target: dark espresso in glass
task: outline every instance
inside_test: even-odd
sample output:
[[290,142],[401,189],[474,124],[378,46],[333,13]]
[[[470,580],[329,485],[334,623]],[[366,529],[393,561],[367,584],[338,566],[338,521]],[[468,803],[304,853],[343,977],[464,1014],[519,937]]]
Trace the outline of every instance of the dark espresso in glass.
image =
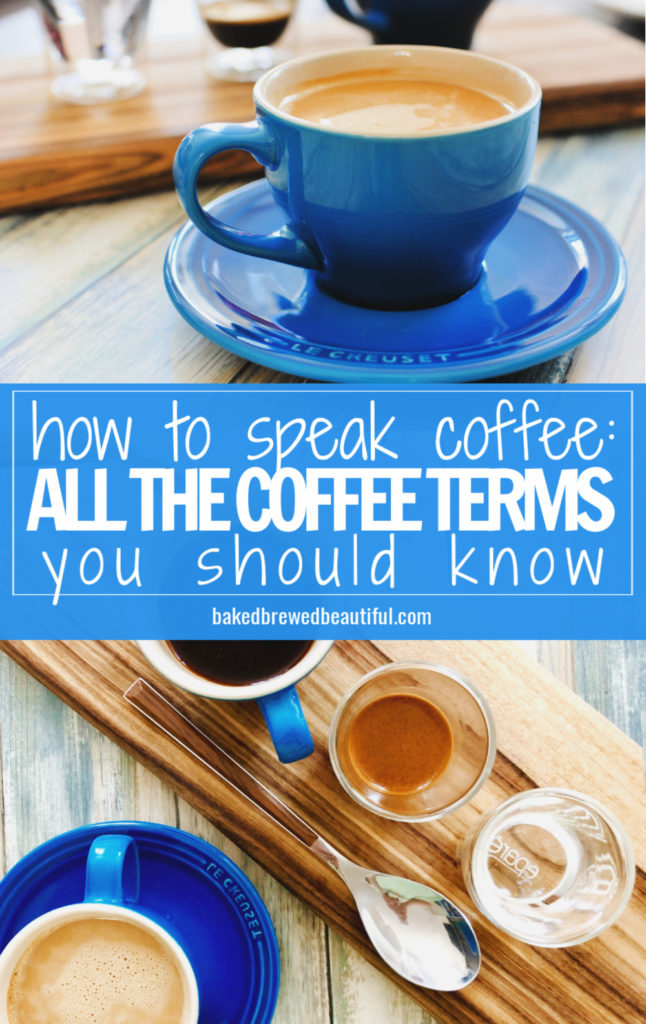
[[256,48],[273,45],[285,30],[291,14],[292,5],[286,0],[237,0],[230,2],[220,2],[201,6],[201,15],[213,35],[219,42],[228,47]]
[[168,645],[177,659],[189,670],[208,680],[225,685],[244,685],[271,679],[284,673],[298,663],[312,646],[314,641],[286,640],[275,641],[267,640],[210,640],[206,641],[168,641]]

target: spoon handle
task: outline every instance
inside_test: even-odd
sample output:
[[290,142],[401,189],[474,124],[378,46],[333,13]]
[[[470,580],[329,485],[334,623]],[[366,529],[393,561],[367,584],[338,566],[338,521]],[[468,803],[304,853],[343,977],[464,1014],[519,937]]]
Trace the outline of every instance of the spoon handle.
[[[176,706],[149,683],[139,677],[124,694],[125,700],[188,752],[309,849],[319,843],[331,850],[312,828],[265,786],[186,717]],[[317,849],[311,849],[316,856],[322,857]],[[330,857],[324,857],[327,863]]]

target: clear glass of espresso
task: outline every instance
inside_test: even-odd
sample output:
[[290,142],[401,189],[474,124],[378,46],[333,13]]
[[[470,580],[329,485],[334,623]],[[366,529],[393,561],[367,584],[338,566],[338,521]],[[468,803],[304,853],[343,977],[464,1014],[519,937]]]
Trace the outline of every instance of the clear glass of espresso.
[[286,59],[286,54],[274,46],[286,29],[296,4],[296,0],[198,0],[201,17],[213,37],[221,46],[207,61],[207,70],[216,78],[240,81],[255,81],[267,70]]
[[358,804],[378,815],[397,821],[425,821],[445,815],[456,810],[472,798],[488,778],[496,754],[495,731],[492,713],[484,697],[474,685],[450,669],[425,662],[403,662],[386,665],[366,674],[338,705],[330,730],[329,751],[333,768],[342,786]]

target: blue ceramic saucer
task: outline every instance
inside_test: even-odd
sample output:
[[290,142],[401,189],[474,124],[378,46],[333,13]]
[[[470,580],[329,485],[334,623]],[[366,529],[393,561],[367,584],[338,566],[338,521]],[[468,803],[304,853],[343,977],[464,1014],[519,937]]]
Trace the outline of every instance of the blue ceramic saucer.
[[[171,299],[182,316],[203,335],[244,358],[287,373],[333,382],[364,383],[452,383],[482,379],[523,369],[571,349],[600,329],[618,309],[625,287],[625,266],[621,250],[600,223],[575,205],[536,187],[529,187],[517,212],[489,249],[483,274],[472,290],[455,301],[439,307],[405,312],[376,311],[347,305],[319,291],[309,271],[233,252],[209,240],[189,221],[173,239],[165,259],[165,281]],[[217,198],[207,209],[229,224],[261,235],[279,228],[284,219],[263,179]]]
[[131,835],[136,841],[140,855],[141,883],[139,902],[127,905],[157,921],[179,942],[192,963],[200,994],[200,1024],[269,1024],[273,1016],[279,987],[279,953],[273,926],[261,898],[241,870],[213,846],[183,831],[162,825],[131,822],[119,822],[95,824],[59,835],[29,853],[0,882],[0,949],[32,919],[53,909],[84,900],[85,864],[90,846],[97,836],[112,833]]

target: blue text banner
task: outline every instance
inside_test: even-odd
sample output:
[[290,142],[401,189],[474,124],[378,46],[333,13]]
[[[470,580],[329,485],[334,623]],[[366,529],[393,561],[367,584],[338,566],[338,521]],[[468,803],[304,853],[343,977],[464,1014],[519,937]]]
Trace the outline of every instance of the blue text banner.
[[423,638],[592,638],[644,636],[645,627],[643,495],[644,387],[553,387],[491,386],[383,389],[315,385],[251,386],[41,386],[0,388],[2,423],[2,637],[7,638],[181,638],[293,636]]

